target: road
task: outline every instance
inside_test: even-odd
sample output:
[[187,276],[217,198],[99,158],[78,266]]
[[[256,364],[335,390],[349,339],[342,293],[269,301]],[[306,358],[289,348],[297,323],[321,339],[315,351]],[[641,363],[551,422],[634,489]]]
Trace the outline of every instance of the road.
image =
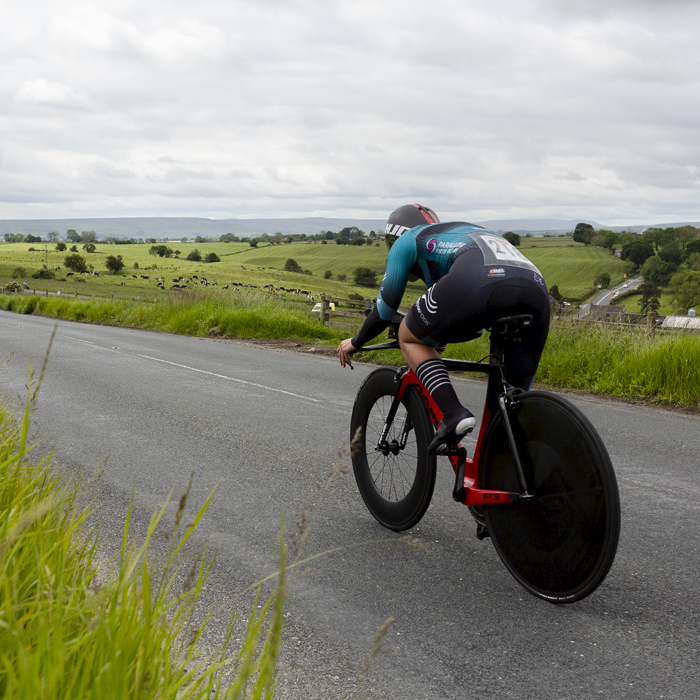
[[644,278],[640,275],[638,275],[612,288],[604,290],[595,296],[591,302],[581,305],[577,318],[583,318],[589,314],[591,309],[591,305],[610,305],[612,301],[617,295],[642,283]]
[[[589,416],[609,448],[621,489],[623,528],[618,554],[608,578],[594,595],[572,606],[554,606],[529,596],[506,572],[489,541],[477,542],[469,513],[451,500],[452,479],[447,461],[441,458],[433,503],[421,523],[410,532],[428,551],[408,546],[400,535],[381,529],[366,512],[350,473],[339,476],[328,489],[318,509],[306,555],[335,550],[311,562],[305,574],[292,580],[278,698],[476,698],[485,699],[694,698],[700,683],[699,633],[700,555],[699,417],[576,396],[570,398]],[[322,496],[315,485],[326,476],[347,437],[352,400],[370,366],[356,363],[354,371],[341,370],[333,360],[308,354],[267,351],[244,343],[180,337],[151,332],[60,322],[35,416],[36,435],[46,436],[58,462],[81,468],[88,475],[104,467],[103,479],[92,488],[104,518],[107,547],[118,536],[132,488],[135,500],[135,527],[142,531],[150,514],[172,490],[177,501],[194,469],[192,500],[198,506],[218,483],[218,491],[202,525],[199,547],[207,537],[219,554],[204,596],[214,608],[212,642],[219,638],[231,607],[251,604],[240,592],[275,566],[274,545],[282,512],[292,529],[305,504],[313,508]],[[0,311],[0,363],[16,350],[0,372],[0,390],[11,398],[24,394],[29,359],[39,366],[55,321]],[[377,657],[359,690],[357,665],[371,649],[376,631],[390,617],[395,619],[384,642],[391,652]],[[472,408],[483,401],[484,385],[478,381],[456,380],[459,397]]]

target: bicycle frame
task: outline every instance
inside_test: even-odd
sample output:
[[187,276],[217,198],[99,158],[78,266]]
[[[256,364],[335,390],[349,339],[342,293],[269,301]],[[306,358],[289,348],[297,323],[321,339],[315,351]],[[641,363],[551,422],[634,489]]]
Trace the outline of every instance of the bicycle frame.
[[[448,455],[456,477],[453,493],[454,500],[468,506],[496,505],[513,503],[533,497],[526,486],[518,454],[511,433],[509,437],[521,486],[521,493],[482,489],[478,488],[479,464],[483,440],[492,418],[487,401],[484,406],[482,421],[474,454],[471,459],[467,457],[466,449],[460,445],[452,449]],[[428,391],[412,370],[407,367],[397,369],[396,381],[398,385],[396,394],[388,416],[386,425],[376,449],[387,449],[383,445],[391,423],[406,392],[411,386],[421,398],[424,407],[436,431],[443,418],[443,414]],[[501,367],[497,364],[448,359],[444,359],[445,369],[483,373],[489,375],[501,375]],[[398,348],[398,343],[390,342],[362,348],[368,350],[393,349]],[[501,412],[506,412],[505,404],[501,397],[499,401]],[[510,428],[508,417],[504,415],[506,425]]]

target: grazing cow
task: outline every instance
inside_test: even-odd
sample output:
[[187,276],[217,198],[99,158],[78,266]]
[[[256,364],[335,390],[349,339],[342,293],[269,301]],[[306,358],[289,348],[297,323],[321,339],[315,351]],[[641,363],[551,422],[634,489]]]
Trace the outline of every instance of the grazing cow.
[[149,276],[141,275],[140,277],[143,279],[149,279]]
[[67,278],[68,276],[72,276],[75,274],[72,272],[68,273],[66,273]]
[[137,275],[132,275],[130,276],[134,279],[138,279]]
[[227,285],[226,285],[221,289],[228,289],[229,287],[228,283]]

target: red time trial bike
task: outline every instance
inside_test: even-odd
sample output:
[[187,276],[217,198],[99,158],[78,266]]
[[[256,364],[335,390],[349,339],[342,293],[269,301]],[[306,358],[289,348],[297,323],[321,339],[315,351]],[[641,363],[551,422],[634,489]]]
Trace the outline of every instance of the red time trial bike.
[[[454,500],[469,507],[477,523],[477,538],[489,537],[506,568],[528,592],[551,603],[571,603],[588,596],[603,582],[614,560],[620,534],[620,503],[616,478],[609,455],[598,433],[582,412],[561,396],[549,392],[517,390],[506,382],[505,351],[509,343],[519,342],[527,332],[533,317],[524,315],[501,318],[491,328],[491,351],[487,361],[476,362],[444,359],[448,371],[485,373],[489,378],[486,403],[476,446],[471,459],[462,445],[444,449],[455,473]],[[383,526],[400,532],[419,523],[431,502],[436,477],[436,455],[427,451],[443,415],[426,388],[408,367],[381,367],[371,371],[359,389],[352,411],[353,469],[358,488],[369,511]],[[389,329],[389,342],[361,348],[365,351],[398,348],[397,331],[403,315],[396,314]]]

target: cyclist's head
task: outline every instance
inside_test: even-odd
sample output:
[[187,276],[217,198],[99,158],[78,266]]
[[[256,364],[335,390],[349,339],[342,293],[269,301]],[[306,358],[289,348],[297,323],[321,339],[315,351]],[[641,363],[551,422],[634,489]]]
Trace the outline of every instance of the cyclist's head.
[[388,218],[385,230],[385,238],[388,250],[390,249],[395,241],[406,231],[417,226],[426,224],[439,223],[439,219],[435,213],[430,209],[418,204],[408,204],[400,207],[393,211]]

